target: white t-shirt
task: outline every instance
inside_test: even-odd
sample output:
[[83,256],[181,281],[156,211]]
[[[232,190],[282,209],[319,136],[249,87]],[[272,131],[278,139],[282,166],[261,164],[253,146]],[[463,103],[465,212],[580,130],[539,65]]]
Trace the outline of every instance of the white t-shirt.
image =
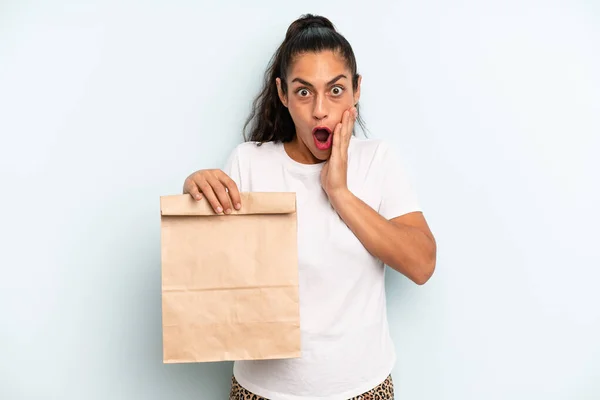
[[[275,400],[345,400],[363,393],[378,385],[391,373],[395,360],[395,349],[388,330],[384,281],[384,266],[381,261],[372,256],[334,210],[320,184],[320,174],[323,164],[301,164],[290,158],[281,143],[268,142],[259,146],[254,142],[246,142],[237,146],[230,156],[224,170],[237,184],[241,192],[295,192],[297,200],[299,288],[301,343],[301,358],[234,362],[234,375],[241,385],[255,394]],[[414,211],[421,211],[417,198],[399,161],[388,146],[382,140],[352,138],[349,147],[347,179],[349,190],[386,218],[390,219]]]

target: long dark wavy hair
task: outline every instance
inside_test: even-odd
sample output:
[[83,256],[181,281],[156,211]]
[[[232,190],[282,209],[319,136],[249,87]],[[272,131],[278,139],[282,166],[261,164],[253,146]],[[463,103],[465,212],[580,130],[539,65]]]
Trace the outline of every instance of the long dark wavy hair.
[[[330,20],[324,17],[310,14],[305,14],[291,24],[288,29],[284,40],[272,57],[264,76],[264,82],[262,90],[253,102],[251,112],[244,126],[244,141],[267,142],[289,142],[293,140],[296,134],[294,124],[288,109],[282,103],[278,95],[276,83],[276,78],[280,77],[282,90],[287,95],[287,73],[295,55],[310,52],[318,52],[328,50],[338,53],[345,61],[352,74],[353,91],[357,90],[359,77],[355,56],[350,44],[336,29]],[[361,117],[359,107],[357,103],[358,116],[357,121],[364,133],[366,131],[364,122]]]

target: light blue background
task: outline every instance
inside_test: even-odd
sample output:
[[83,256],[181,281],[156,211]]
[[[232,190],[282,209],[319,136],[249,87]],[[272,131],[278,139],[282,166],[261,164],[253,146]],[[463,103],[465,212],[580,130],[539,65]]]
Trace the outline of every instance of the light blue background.
[[232,364],[162,365],[158,196],[180,193],[184,178],[195,169],[221,166],[232,147],[241,140],[241,128],[268,61],[290,23],[305,11],[327,15],[354,46],[363,80],[362,109],[372,137],[387,139],[404,158],[439,245],[438,268],[432,280],[420,288],[398,274],[388,274],[389,319],[399,358],[394,373],[399,400],[600,399],[600,315],[598,238],[600,97],[600,6],[592,1],[345,1],[261,2],[123,1],[48,2],[4,0],[0,5],[0,171],[1,188],[0,246],[0,399],[226,399]]

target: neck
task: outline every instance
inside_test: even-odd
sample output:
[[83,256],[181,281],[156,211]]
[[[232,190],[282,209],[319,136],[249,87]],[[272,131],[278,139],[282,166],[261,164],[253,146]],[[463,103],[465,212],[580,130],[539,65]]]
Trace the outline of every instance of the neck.
[[298,139],[298,136],[295,136],[291,142],[284,143],[284,148],[289,157],[295,161],[304,164],[315,164],[323,162],[315,157],[306,145],[302,141]]

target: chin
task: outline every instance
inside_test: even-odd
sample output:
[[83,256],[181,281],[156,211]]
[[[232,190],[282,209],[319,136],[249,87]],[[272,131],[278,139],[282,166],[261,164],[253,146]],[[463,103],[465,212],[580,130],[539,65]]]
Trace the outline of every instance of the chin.
[[322,161],[326,161],[330,158],[331,152],[331,150],[323,151],[317,149],[312,151],[311,151],[314,157],[319,160]]

